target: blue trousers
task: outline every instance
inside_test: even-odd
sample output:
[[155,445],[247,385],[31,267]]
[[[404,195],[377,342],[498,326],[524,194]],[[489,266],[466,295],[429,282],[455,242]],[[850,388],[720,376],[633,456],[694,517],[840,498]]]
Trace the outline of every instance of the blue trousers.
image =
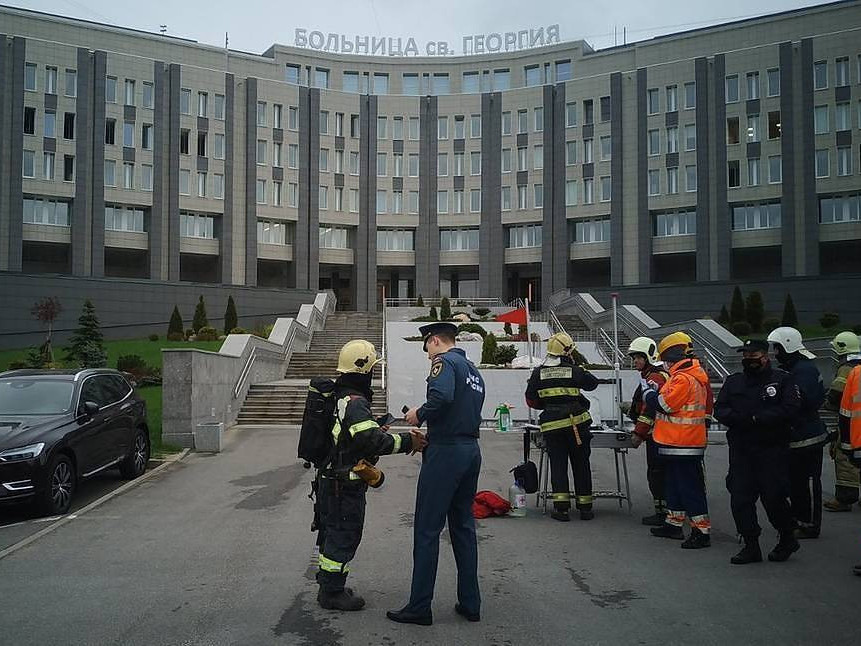
[[447,520],[457,568],[457,601],[470,613],[478,613],[480,609],[480,596],[478,584],[478,559],[475,523],[472,513],[472,504],[476,493],[481,461],[481,454],[477,441],[464,444],[431,444],[425,449],[417,487],[414,532],[413,572],[410,599],[406,609],[417,614],[430,614],[438,564],[440,535]]
[[686,517],[694,527],[706,534],[710,532],[711,526],[708,512],[702,458],[664,458],[665,472],[665,487],[667,510],[666,523],[679,527],[683,526]]

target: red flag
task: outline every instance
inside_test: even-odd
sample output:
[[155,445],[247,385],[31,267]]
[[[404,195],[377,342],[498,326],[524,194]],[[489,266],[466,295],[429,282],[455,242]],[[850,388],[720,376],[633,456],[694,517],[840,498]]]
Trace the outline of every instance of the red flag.
[[527,322],[527,311],[525,307],[522,307],[497,316],[494,321],[499,322],[508,323],[526,326]]

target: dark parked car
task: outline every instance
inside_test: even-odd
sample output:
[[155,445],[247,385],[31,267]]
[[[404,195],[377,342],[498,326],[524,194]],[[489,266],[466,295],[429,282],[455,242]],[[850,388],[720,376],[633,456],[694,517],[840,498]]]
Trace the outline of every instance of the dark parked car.
[[55,515],[68,512],[78,481],[117,466],[124,478],[133,479],[145,472],[150,453],[145,404],[121,372],[105,369],[86,369],[75,371],[18,370],[0,373],[0,503],[30,499],[40,507],[43,513]]

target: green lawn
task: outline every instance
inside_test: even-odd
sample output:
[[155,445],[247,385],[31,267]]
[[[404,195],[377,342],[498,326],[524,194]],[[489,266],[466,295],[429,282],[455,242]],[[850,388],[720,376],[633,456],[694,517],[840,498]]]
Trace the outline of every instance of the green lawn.
[[[162,370],[162,348],[195,348],[213,351],[219,351],[222,341],[175,342],[163,340],[153,341],[146,339],[125,340],[106,341],[104,345],[108,355],[108,367],[116,368],[118,356],[138,354],[147,364]],[[153,457],[174,452],[179,449],[169,445],[163,445],[161,441],[162,417],[162,386],[148,386],[139,389],[140,395],[147,403],[147,420],[150,434]],[[24,358],[27,353],[26,349],[0,351],[0,372],[7,369],[10,363]],[[61,361],[65,353],[65,348],[56,348],[55,353],[56,360]]]

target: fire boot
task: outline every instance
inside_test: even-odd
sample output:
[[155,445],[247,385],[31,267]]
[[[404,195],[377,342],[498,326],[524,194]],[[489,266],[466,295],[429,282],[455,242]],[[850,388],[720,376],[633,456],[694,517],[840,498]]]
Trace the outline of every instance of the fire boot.
[[665,522],[666,516],[666,512],[658,510],[656,510],[656,513],[652,515],[643,517],[642,520],[642,524],[648,526],[661,527]]
[[694,526],[689,536],[681,545],[681,549],[700,549],[710,547],[710,535],[702,532]]
[[321,589],[318,594],[317,601],[322,608],[330,610],[349,611],[357,611],[362,609],[365,605],[365,600],[361,597],[345,590],[341,590],[337,592],[327,592]]
[[852,511],[852,503],[843,502],[835,498],[836,499],[830,499],[823,502],[823,507],[826,511],[835,512],[847,512]]
[[594,513],[591,504],[578,507],[580,520],[592,520],[594,517]]
[[860,564],[853,566],[853,573],[858,576],[861,576],[861,564]]
[[784,532],[780,534],[778,545],[768,554],[768,560],[774,562],[782,562],[788,560],[792,554],[799,549],[800,545],[792,532]]
[[760,547],[759,542],[757,537],[744,537],[744,547],[735,556],[731,557],[731,564],[746,564],[762,562],[762,553]]
[[676,540],[684,540],[685,536],[681,527],[676,526],[665,523],[660,527],[652,528],[650,531],[653,536],[657,537],[668,538]]
[[571,521],[570,520],[569,510],[553,510],[551,513],[551,518],[558,521],[565,522]]

